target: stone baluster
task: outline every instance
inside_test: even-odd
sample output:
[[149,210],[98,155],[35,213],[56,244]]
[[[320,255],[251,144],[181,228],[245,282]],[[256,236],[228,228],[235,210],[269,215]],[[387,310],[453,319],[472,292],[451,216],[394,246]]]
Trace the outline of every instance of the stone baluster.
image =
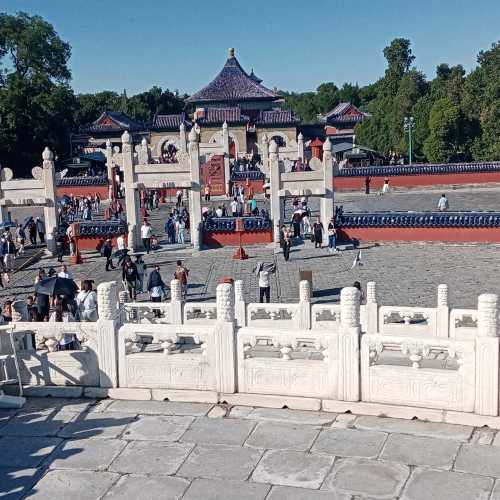
[[[499,381],[499,348],[498,325],[498,296],[493,294],[481,294],[478,299],[478,324],[475,353],[476,357],[475,368],[476,366],[475,381],[475,413],[486,415],[497,416],[499,413],[499,403],[498,399],[499,393],[498,387]],[[464,379],[472,378],[474,374],[464,373]]]
[[225,185],[225,190],[226,194],[229,194],[230,188],[230,160],[229,156],[230,154],[228,125],[226,121],[223,122],[222,129],[223,148],[224,154],[224,163]]
[[174,279],[170,281],[171,290],[170,309],[169,313],[168,322],[172,324],[183,324],[183,305],[182,286],[180,280]]
[[298,320],[300,329],[311,329],[311,291],[310,282],[307,280],[302,280],[299,284],[299,311]]
[[261,156],[263,168],[263,171],[266,176],[269,176],[270,171],[269,166],[269,143],[268,138],[266,134],[263,134],[261,140],[261,152],[262,152]]
[[149,150],[146,138],[142,138],[141,145],[138,154],[138,161],[140,165],[145,165],[149,163]]
[[370,281],[372,282],[367,282],[366,295],[366,303],[365,307],[366,313],[366,323],[365,327],[366,333],[374,334],[378,332],[378,307],[376,291],[376,282]]
[[117,339],[117,334],[121,321],[121,312],[118,306],[118,284],[114,281],[99,284],[97,288],[97,297],[99,317],[97,323],[97,355],[99,366],[100,387],[116,387],[118,383],[118,371],[117,354],[118,350]]
[[303,162],[304,162],[304,138],[302,133],[299,133],[297,139],[298,148],[297,153],[297,159]]
[[191,237],[191,243],[195,250],[199,250],[201,242],[200,234],[201,232],[201,196],[200,173],[199,141],[199,137],[194,126],[188,134],[189,144],[188,146],[190,162],[191,188],[189,192],[190,225]]
[[179,141],[180,151],[184,153],[187,153],[187,136],[186,132],[185,125],[182,121],[179,127]]
[[338,345],[338,365],[339,369],[338,382],[338,399],[346,401],[358,401],[360,396],[360,351],[359,347],[361,330],[360,319],[360,293],[358,289],[353,287],[342,288],[341,295],[341,320]]
[[242,280],[237,280],[234,282],[235,304],[235,317],[237,326],[241,328],[246,326],[246,305],[244,299],[244,295],[243,288],[244,284]]
[[44,220],[46,235],[47,248],[53,255],[56,250],[55,234],[57,230],[57,200],[55,180],[55,171],[54,156],[51,150],[47,146],[42,153],[43,164],[42,173],[42,180],[45,192]]
[[106,160],[107,173],[109,185],[108,198],[110,202],[113,198],[114,194],[114,187],[115,183],[113,167],[113,159],[112,161],[113,155],[112,144],[109,138],[106,141],[106,148],[105,152]]
[[436,331],[438,337],[449,338],[449,319],[450,313],[448,301],[448,285],[444,284],[438,285],[437,304],[437,333]]
[[234,297],[233,286],[228,283],[222,283],[217,286],[216,292],[217,318],[215,325],[213,338],[215,355],[215,366],[216,372],[217,390],[222,393],[234,393],[236,389],[236,356],[235,319]]

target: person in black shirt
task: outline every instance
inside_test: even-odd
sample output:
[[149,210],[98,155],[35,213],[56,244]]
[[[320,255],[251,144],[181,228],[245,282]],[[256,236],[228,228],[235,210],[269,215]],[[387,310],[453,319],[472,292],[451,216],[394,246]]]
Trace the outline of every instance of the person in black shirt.
[[106,264],[105,268],[107,272],[111,269],[108,268],[115,269],[115,267],[113,264],[112,257],[112,244],[111,239],[108,238],[105,242],[102,248],[102,256],[106,258]]
[[136,301],[136,285],[138,276],[136,264],[132,262],[131,258],[127,256],[124,262],[122,270],[122,279],[126,285],[129,295],[132,300]]

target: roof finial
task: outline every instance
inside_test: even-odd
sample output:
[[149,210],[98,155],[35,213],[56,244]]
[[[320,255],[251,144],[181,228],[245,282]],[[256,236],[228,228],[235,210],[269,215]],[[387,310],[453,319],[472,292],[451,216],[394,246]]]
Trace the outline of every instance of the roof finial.
[[231,58],[235,56],[235,49],[233,48],[229,48],[228,52],[229,58]]

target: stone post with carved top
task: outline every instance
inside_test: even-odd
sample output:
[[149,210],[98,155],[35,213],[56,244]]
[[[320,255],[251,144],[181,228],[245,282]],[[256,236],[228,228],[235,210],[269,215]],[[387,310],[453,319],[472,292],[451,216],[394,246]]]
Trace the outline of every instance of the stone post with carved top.
[[191,243],[195,250],[199,250],[201,243],[201,192],[200,169],[199,144],[199,137],[194,126],[189,133],[188,137],[189,141],[188,148],[190,165],[191,187],[189,194],[190,228]]
[[367,333],[373,334],[378,332],[378,307],[376,291],[376,283],[372,281],[367,283],[366,288],[366,303],[365,307],[366,315],[365,314],[366,322],[365,329]]
[[311,327],[311,291],[310,282],[307,280],[302,280],[299,284],[299,328],[305,330],[309,330]]
[[180,281],[176,279],[172,279],[170,283],[171,289],[170,312],[169,319],[169,323],[174,324],[183,324],[183,305],[182,286]]
[[45,227],[47,248],[51,253],[55,253],[56,249],[56,243],[55,239],[57,228],[57,206],[56,208],[57,199],[55,181],[55,176],[54,155],[47,146],[42,153],[43,164],[42,162],[42,179],[45,191],[44,221]]
[[244,284],[242,280],[236,280],[234,283],[234,287],[235,301],[234,305],[235,309],[235,317],[237,326],[241,328],[246,326],[246,305],[244,299]]
[[340,331],[338,337],[338,361],[339,365],[338,380],[338,399],[345,401],[359,401],[360,395],[360,336],[361,332],[360,317],[360,293],[358,289],[354,287],[342,288],[340,301],[341,311]]
[[450,312],[448,302],[448,285],[444,284],[438,285],[437,302],[437,325],[436,323],[437,332],[436,333],[438,337],[449,338],[449,320]]

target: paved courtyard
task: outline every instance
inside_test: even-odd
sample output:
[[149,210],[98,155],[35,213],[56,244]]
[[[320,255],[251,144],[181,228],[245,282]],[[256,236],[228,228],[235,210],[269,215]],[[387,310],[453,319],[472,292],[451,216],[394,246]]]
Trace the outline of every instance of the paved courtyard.
[[11,500],[23,498],[53,500],[57,499],[206,500],[224,499],[257,500],[352,500],[356,499],[447,500],[500,500],[500,435],[491,429],[345,414],[190,403],[149,401],[103,401],[33,398],[19,411],[0,410],[0,497]]

